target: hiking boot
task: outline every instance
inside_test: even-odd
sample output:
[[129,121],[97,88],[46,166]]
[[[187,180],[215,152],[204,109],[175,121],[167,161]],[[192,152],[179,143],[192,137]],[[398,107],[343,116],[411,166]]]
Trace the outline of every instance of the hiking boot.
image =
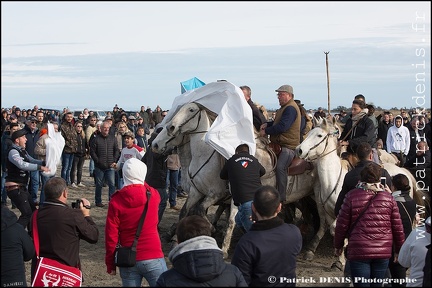
[[97,203],[96,205],[95,203],[95,206],[100,207],[105,207],[105,204],[101,203]]
[[176,205],[174,206],[170,206],[170,209],[177,210],[178,211],[182,209]]

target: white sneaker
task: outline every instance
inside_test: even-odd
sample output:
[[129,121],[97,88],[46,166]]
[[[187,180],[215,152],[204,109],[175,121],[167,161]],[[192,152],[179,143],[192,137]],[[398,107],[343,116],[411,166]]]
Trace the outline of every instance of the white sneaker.
[[80,182],[78,185],[78,187],[86,187],[86,185],[85,185]]
[[78,186],[74,183],[72,183],[71,187],[74,188],[78,188]]

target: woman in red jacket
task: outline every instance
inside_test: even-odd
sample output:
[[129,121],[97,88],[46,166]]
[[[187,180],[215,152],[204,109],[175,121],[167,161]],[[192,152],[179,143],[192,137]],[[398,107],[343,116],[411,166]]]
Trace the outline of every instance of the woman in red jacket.
[[342,252],[345,238],[348,238],[347,257],[350,262],[351,268],[351,277],[354,287],[382,287],[385,275],[392,252],[393,244],[395,251],[395,261],[397,261],[397,256],[405,238],[402,224],[398,208],[389,188],[380,184],[381,168],[378,164],[372,162],[366,166],[361,172],[361,181],[356,187],[347,194],[345,198],[337,219],[334,240],[335,253],[338,257]]
[[110,201],[106,220],[105,233],[105,247],[106,251],[105,262],[108,274],[116,275],[116,268],[114,264],[114,253],[117,243],[126,248],[132,246],[138,226],[139,221],[148,200],[146,193],[147,189],[151,194],[147,211],[137,245],[136,264],[134,267],[119,267],[123,287],[141,287],[142,278],[145,278],[151,287],[155,286],[156,282],[159,277],[167,268],[157,227],[158,221],[158,209],[160,201],[160,197],[158,191],[144,182],[147,171],[146,165],[140,159],[132,158],[125,162],[122,169],[124,182],[124,187],[113,194]]

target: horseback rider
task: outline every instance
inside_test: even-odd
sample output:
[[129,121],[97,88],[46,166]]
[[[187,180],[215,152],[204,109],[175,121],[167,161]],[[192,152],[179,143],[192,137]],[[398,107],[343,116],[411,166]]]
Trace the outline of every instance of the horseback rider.
[[276,176],[277,188],[280,194],[280,198],[281,202],[286,201],[286,192],[288,179],[287,176],[287,170],[295,156],[295,149],[300,143],[300,135],[301,115],[297,104],[295,103],[294,98],[293,87],[289,85],[283,85],[276,90],[281,108],[277,110],[275,120],[261,125],[260,136],[270,135],[271,142],[281,145],[281,151],[278,158],[276,169]]

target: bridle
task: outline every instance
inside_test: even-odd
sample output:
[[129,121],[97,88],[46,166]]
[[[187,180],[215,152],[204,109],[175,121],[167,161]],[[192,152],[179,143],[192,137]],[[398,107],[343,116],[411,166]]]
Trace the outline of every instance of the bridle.
[[[211,124],[217,116],[216,113],[209,110],[202,105],[194,102],[199,108],[193,115],[184,122],[178,126],[178,131],[175,135],[182,135],[183,139],[187,135],[200,134],[209,132],[207,130],[197,131],[199,128],[203,115],[204,114],[200,112],[206,112],[206,115]],[[188,172],[189,178],[191,182],[194,187],[199,193],[204,194],[198,188],[194,180],[194,179],[204,167],[206,165],[210,162],[211,158],[216,154],[215,148],[210,155],[197,171],[194,173],[191,172],[191,168],[189,165]],[[185,132],[182,131],[182,127],[188,123],[197,116],[198,115],[197,123],[195,128],[189,131]],[[168,143],[175,139],[177,136],[173,135],[166,126],[167,131],[167,135],[172,137],[165,143]],[[182,146],[190,142],[190,140],[184,144],[182,139]]]
[[336,130],[328,133],[326,135],[322,140],[310,148],[308,152],[304,158],[306,160],[311,161],[311,162],[324,157],[336,150],[338,149],[336,148],[335,148],[323,154],[318,155],[316,158],[312,159],[311,160],[308,156],[310,151],[311,151],[315,149],[320,146],[322,142],[326,141],[323,151],[326,151],[330,137],[338,136],[339,134],[339,129],[336,128]]

